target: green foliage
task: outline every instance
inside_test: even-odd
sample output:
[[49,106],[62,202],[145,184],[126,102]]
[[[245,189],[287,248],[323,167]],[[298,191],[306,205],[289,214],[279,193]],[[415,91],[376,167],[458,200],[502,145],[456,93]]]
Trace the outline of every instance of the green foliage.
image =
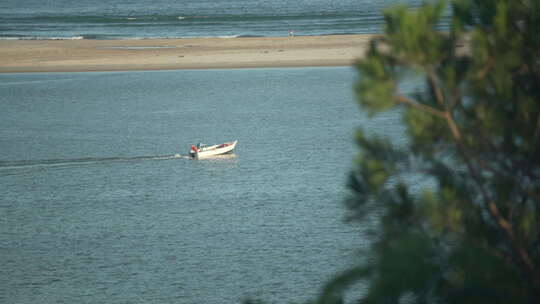
[[[359,303],[540,303],[540,34],[540,0],[455,0],[450,3],[452,20],[449,32],[436,31],[436,26],[447,6],[445,1],[433,1],[414,11],[400,6],[385,10],[386,35],[373,39],[366,57],[357,64],[360,76],[356,89],[360,106],[371,115],[401,107],[409,138],[408,147],[396,148],[388,138],[369,137],[360,129],[356,138],[360,149],[355,168],[351,172],[348,185],[352,195],[346,201],[351,219],[361,222],[380,218],[380,232],[373,243],[367,263],[345,272],[327,285],[320,299],[320,303],[337,303],[355,282],[364,282],[369,287]],[[399,91],[399,85],[409,74],[425,79],[425,87],[415,95],[405,95]],[[407,177],[416,174],[436,181],[421,192],[410,190]]]
[[358,83],[356,87],[356,91],[361,97],[361,102],[368,110],[371,115],[389,108],[393,106],[393,101],[391,92],[395,89],[396,82],[393,78],[393,72],[388,69],[388,64],[383,56],[380,56],[373,60],[361,62],[359,64],[366,75],[370,75],[363,81]]
[[[404,119],[408,127],[408,131],[412,135],[411,137],[414,142],[412,146],[415,150],[414,151],[418,153],[422,153],[428,155],[432,154],[437,147],[437,144],[441,142],[447,142],[449,138],[445,131],[447,127],[441,119],[433,116],[414,108],[408,108],[405,113]],[[444,134],[447,136],[441,136],[438,134]]]
[[412,12],[407,10],[406,6],[399,6],[385,11],[386,31],[386,36],[390,44],[394,47],[392,51],[401,57],[402,60],[424,63],[431,62],[439,58],[445,44],[445,40],[438,34],[432,30],[441,16],[444,10],[444,3],[440,2],[432,6],[424,6],[417,11]]

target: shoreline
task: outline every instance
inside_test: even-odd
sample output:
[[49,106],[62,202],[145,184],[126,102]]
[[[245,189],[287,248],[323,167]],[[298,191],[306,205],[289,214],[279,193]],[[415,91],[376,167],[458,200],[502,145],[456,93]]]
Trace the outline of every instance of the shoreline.
[[363,56],[371,38],[377,35],[328,35],[326,36],[263,37],[210,38],[176,38],[129,40],[0,40],[0,73],[51,72],[129,71],[146,70],[211,69],[248,68],[293,67],[349,66]]

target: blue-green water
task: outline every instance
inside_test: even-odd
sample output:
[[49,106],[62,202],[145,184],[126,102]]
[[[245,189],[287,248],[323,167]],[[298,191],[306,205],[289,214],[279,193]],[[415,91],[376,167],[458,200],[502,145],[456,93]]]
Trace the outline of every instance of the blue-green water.
[[[289,30],[294,30],[297,35],[316,35],[378,33],[382,31],[383,24],[382,9],[401,2],[412,7],[417,7],[424,1],[420,0],[299,0],[292,1],[278,0],[124,0],[107,1],[99,0],[80,1],[76,0],[1,0],[0,5],[0,39],[130,39],[153,38],[266,36],[287,36]],[[441,25],[448,24],[448,17]]]
[[[393,135],[400,134],[400,120],[391,115],[367,121],[355,104],[352,92],[355,73],[351,68],[302,68],[298,69],[265,69],[87,73],[0,74],[0,303],[236,303],[249,296],[282,303],[299,302],[315,297],[326,280],[356,261],[355,250],[363,245],[362,228],[345,224],[342,202],[345,194],[345,178],[356,150],[352,141],[353,129],[360,124],[372,131]],[[239,140],[235,156],[196,161],[174,155],[187,153],[190,145],[197,142],[217,143],[234,139]]]

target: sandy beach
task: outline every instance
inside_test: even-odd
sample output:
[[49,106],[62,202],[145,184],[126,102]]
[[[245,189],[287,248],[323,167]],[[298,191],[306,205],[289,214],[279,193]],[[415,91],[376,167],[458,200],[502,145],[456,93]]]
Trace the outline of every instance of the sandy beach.
[[118,40],[0,40],[0,72],[42,72],[97,71],[148,70],[225,68],[325,66],[344,66],[351,65],[355,59],[361,57],[372,35],[332,35],[324,36],[271,37],[257,38],[214,38],[168,39]]

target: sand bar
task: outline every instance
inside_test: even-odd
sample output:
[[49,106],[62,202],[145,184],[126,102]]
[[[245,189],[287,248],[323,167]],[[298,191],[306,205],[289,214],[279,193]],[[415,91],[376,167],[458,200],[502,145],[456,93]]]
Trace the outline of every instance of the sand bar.
[[184,69],[233,68],[268,67],[335,66],[349,66],[358,58],[362,56],[372,35],[331,35],[323,36],[271,37],[257,38],[214,38],[170,39],[118,40],[0,40],[0,72],[48,72],[93,71],[152,70]]

